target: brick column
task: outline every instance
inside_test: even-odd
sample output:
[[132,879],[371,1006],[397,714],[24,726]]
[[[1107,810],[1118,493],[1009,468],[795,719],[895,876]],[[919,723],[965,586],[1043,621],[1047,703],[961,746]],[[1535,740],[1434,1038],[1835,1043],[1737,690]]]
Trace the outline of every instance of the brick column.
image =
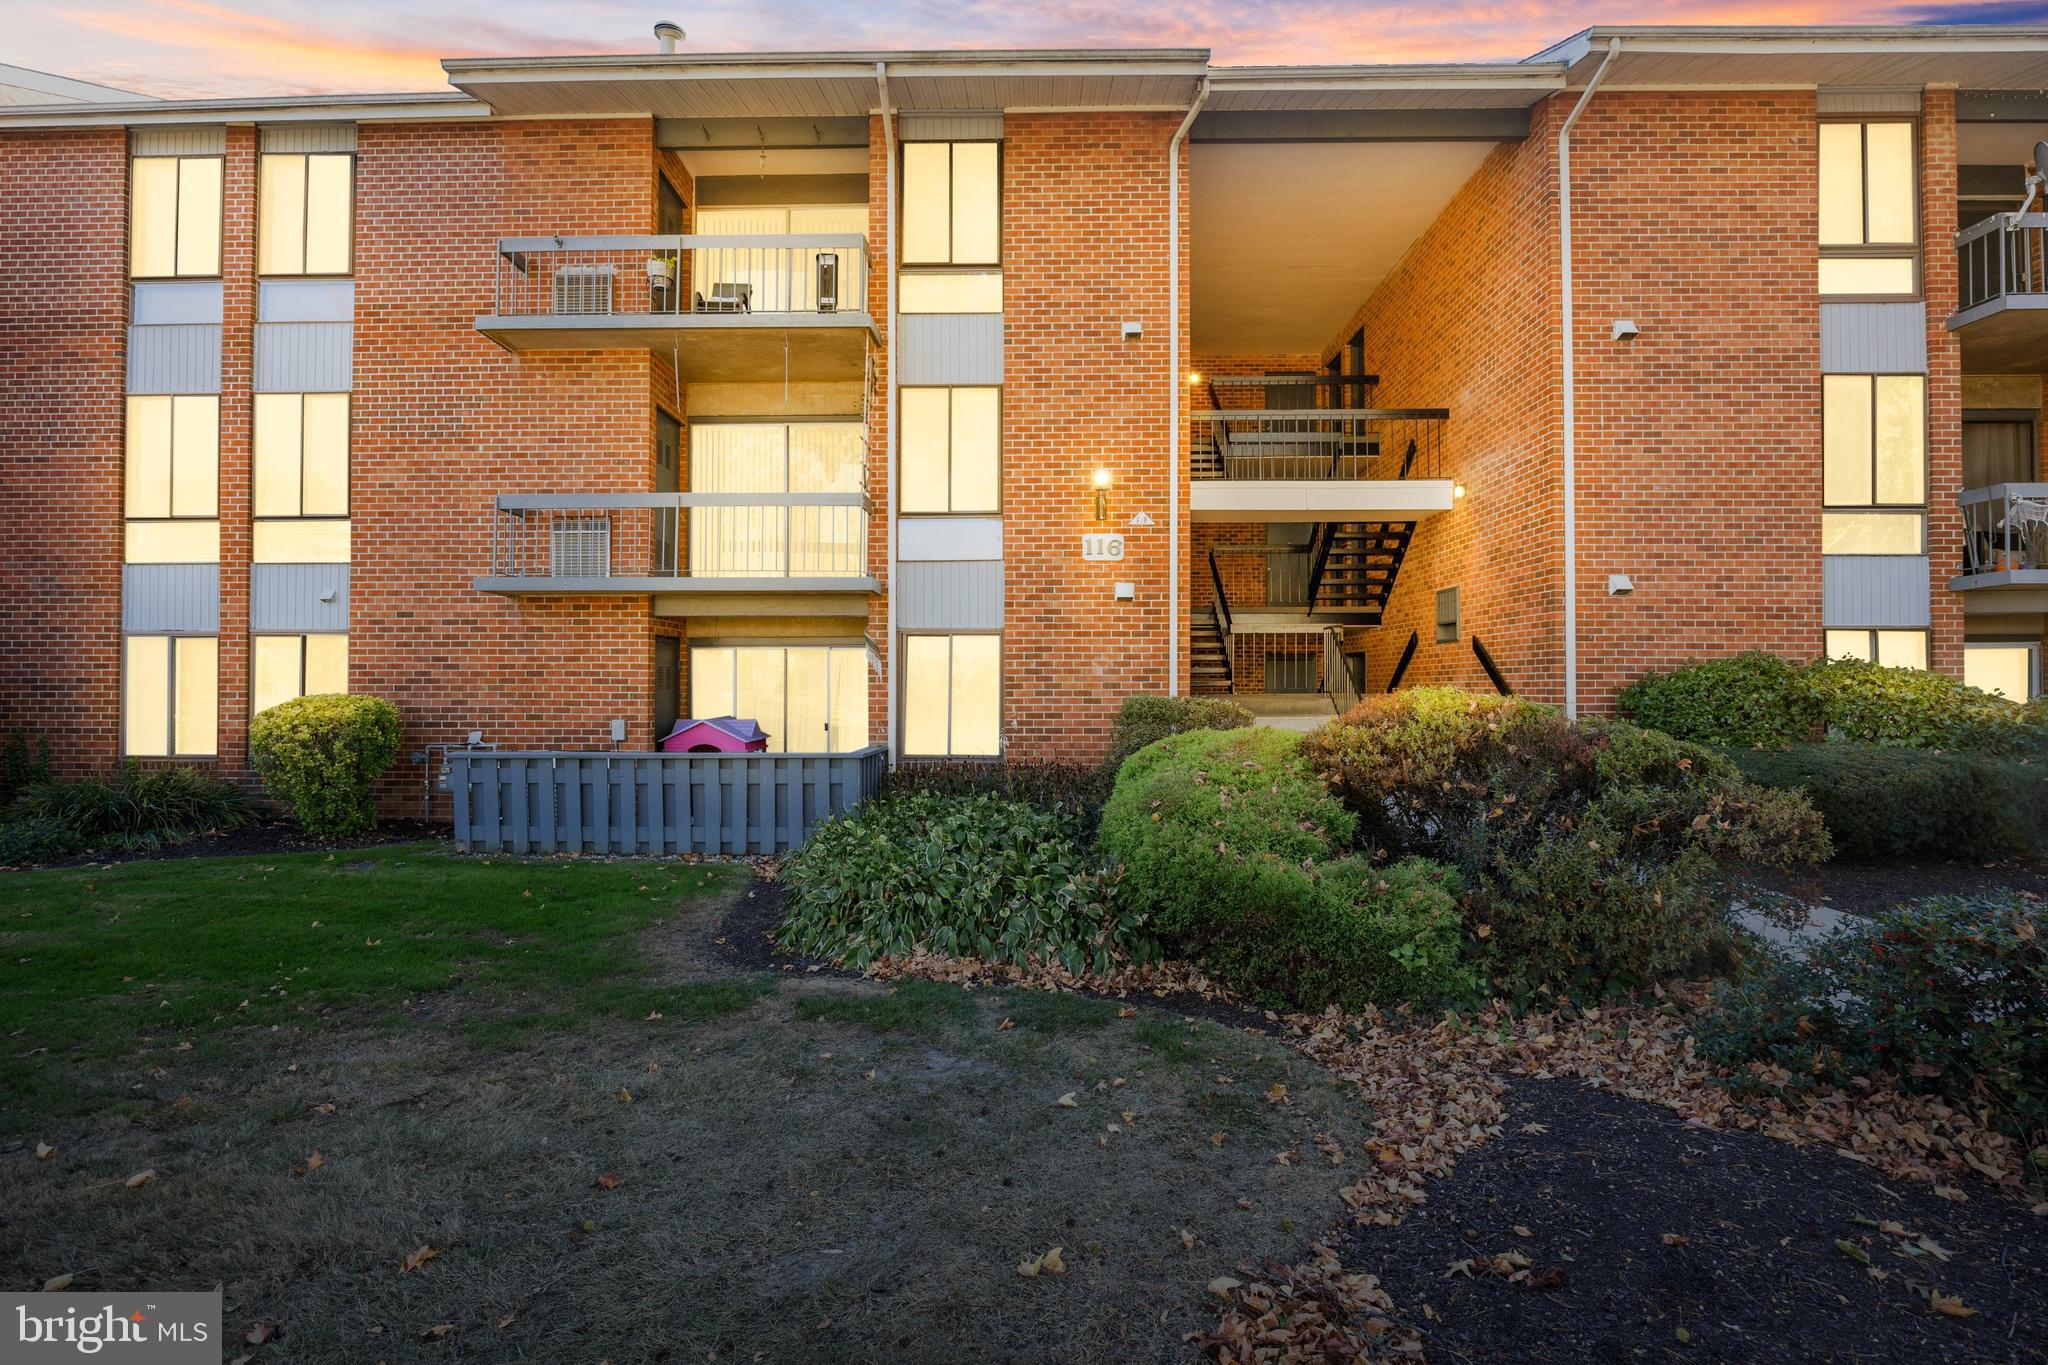
[[1928,549],[1930,564],[1930,668],[1960,677],[1964,655],[1964,598],[1946,586],[1959,570],[1962,552],[1962,520],[1957,498],[1961,488],[1961,367],[1959,338],[1944,325],[1957,306],[1957,266],[1951,243],[1957,218],[1957,157],[1954,89],[1929,88],[1923,95],[1921,175],[1922,251],[1928,361],[1927,375]]
[[220,604],[218,644],[218,740],[216,772],[230,778],[247,777],[251,687],[250,600],[253,479],[253,331],[257,314],[256,247],[257,183],[257,134],[251,125],[227,128],[223,183],[221,265],[224,288],[219,433]]

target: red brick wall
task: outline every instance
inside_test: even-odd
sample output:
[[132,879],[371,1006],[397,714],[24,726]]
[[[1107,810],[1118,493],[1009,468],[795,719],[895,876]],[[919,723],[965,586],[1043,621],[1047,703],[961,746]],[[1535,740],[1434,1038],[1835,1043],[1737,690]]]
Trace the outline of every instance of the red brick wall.
[[126,133],[115,129],[7,135],[0,140],[0,239],[0,416],[0,497],[8,511],[7,547],[0,564],[0,731],[19,726],[46,738],[64,774],[108,767],[118,753],[125,337],[128,312],[126,232]]
[[1946,587],[1950,578],[1960,571],[1963,534],[1957,495],[1961,489],[1961,341],[1944,323],[1958,306],[1957,258],[1949,245],[1957,219],[1957,152],[1954,90],[1924,91],[1921,127],[1923,279],[1928,349],[1927,401],[1928,515],[1927,546],[1930,558],[1930,668],[1961,677],[1964,661],[1964,598]]

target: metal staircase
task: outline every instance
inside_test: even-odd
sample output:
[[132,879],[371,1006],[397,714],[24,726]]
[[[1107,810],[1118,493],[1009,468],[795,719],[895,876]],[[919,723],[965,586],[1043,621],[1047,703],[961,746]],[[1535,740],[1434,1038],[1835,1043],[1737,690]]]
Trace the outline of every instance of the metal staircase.
[[1306,615],[1344,618],[1348,624],[1375,625],[1380,620],[1415,530],[1415,523],[1330,522],[1317,524],[1312,534]]

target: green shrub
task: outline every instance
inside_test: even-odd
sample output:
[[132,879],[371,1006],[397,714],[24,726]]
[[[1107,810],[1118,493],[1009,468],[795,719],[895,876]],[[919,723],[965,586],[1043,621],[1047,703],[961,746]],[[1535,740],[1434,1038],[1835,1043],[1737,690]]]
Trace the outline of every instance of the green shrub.
[[1021,964],[1052,960],[1075,972],[1107,972],[1118,955],[1145,960],[1157,955],[1139,916],[1116,908],[1113,879],[1104,875],[1079,836],[1073,816],[985,794],[961,797],[924,792],[874,802],[820,825],[783,869],[791,906],[779,939],[784,948],[864,967],[882,955],[902,956],[920,948],[944,955]]
[[946,796],[993,795],[1005,800],[1025,802],[1079,818],[1085,833],[1092,834],[1114,780],[1114,773],[1092,764],[951,761],[907,763],[886,775],[880,793],[885,799],[922,792]]
[[1393,856],[1422,856],[1454,866],[1466,888],[1464,920],[1477,934],[1483,925],[1497,973],[1519,988],[1552,982],[1584,987],[1644,982],[1697,964],[1727,933],[1715,876],[1720,865],[1739,862],[1787,864],[1825,858],[1830,847],[1818,817],[1801,796],[1755,787],[1726,759],[1702,747],[1619,721],[1591,720],[1574,725],[1553,709],[1513,698],[1479,697],[1447,689],[1417,689],[1372,699],[1308,737],[1303,754],[1358,817],[1362,848]]
[[1824,723],[1823,710],[1800,665],[1767,653],[1755,652],[1694,664],[1669,673],[1650,672],[1623,689],[1618,698],[1619,713],[1635,723],[1700,743],[1747,747],[1805,742],[1819,737]]
[[249,729],[253,764],[271,791],[287,804],[304,830],[315,835],[348,835],[373,828],[377,817],[370,786],[390,767],[398,752],[401,730],[398,709],[382,699],[364,695],[325,694],[296,698],[258,713]]
[[1837,854],[1856,858],[1923,857],[1981,860],[2015,856],[2048,856],[2048,763],[1838,741],[1783,750],[1737,750],[1729,755],[1752,781],[1773,789],[1803,791],[1822,816]]
[[17,823],[52,822],[69,830],[80,847],[151,848],[180,842],[204,833],[238,828],[257,818],[258,806],[246,792],[199,769],[182,766],[144,768],[132,761],[111,776],[90,778],[74,783],[41,783],[25,788],[7,810],[7,819]]
[[1105,765],[1113,774],[1130,755],[1156,741],[1169,736],[1199,730],[1231,730],[1252,727],[1255,718],[1244,706],[1224,697],[1175,697],[1135,695],[1124,698],[1114,726],[1111,749]]
[[1811,945],[1806,960],[1780,953],[1720,991],[1693,1030],[1701,1056],[1727,1067],[1758,1061],[1786,1069],[1792,1084],[1852,1085],[1875,1072],[1889,1073],[1906,1090],[1938,1093],[1959,1104],[1987,1107],[2001,1124],[2031,1146],[2048,1126],[2048,909],[2011,891],[1980,896],[1931,898],[1869,919],[1851,919]]
[[2048,755],[2038,717],[2042,713],[1968,686],[1947,675],[1927,670],[1885,667],[1858,660],[1842,659],[1819,662],[1806,669],[1807,682],[1822,703],[1828,735],[1868,743],[2011,754],[2031,751]]
[[73,856],[84,850],[84,841],[62,821],[47,817],[36,817],[0,823],[0,867],[52,862]]
[[32,746],[28,732],[17,727],[0,740],[0,807],[7,806],[22,789],[51,781],[51,752],[46,738],[36,737]]

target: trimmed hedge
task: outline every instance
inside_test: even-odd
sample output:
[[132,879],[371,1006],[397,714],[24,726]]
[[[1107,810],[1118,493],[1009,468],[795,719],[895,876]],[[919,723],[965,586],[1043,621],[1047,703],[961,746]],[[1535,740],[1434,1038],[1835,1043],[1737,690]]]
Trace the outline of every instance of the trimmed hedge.
[[1776,745],[1806,742],[1820,737],[1826,721],[1820,697],[1811,689],[1803,666],[1767,653],[1752,652],[1691,665],[1669,673],[1647,673],[1622,690],[1617,701],[1619,713],[1641,725],[1696,742],[1736,746]]
[[388,701],[368,695],[318,694],[290,700],[259,713],[250,724],[252,763],[269,788],[290,807],[303,829],[315,835],[347,835],[374,828],[377,815],[370,788],[397,758],[401,733],[400,712]]
[[1135,695],[1124,698],[1114,725],[1111,748],[1104,765],[1114,773],[1128,757],[1152,743],[1172,735],[1199,730],[1231,730],[1252,727],[1255,718],[1244,706],[1224,697],[1175,697]]
[[2017,855],[2048,856],[2048,763],[1840,741],[1775,750],[1733,750],[1728,755],[1753,782],[1773,789],[1803,792],[1820,813],[1839,855],[1869,859],[1913,856],[1982,860]]
[[1006,800],[1024,802],[1078,818],[1084,832],[1091,835],[1114,782],[1114,772],[1097,765],[1053,762],[1003,762],[947,761],[906,763],[885,775],[880,794],[886,799],[921,793],[950,796],[990,795]]

